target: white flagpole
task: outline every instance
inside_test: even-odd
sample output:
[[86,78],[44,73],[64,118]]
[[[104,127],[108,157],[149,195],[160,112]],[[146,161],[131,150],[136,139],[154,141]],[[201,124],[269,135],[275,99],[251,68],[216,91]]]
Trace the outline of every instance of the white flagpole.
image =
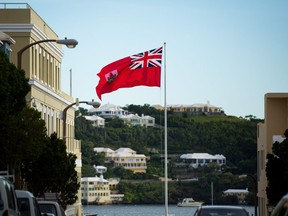
[[166,96],[166,41],[164,44],[164,153],[165,161],[164,159],[165,167],[165,216],[167,216],[169,215],[168,210],[168,168],[167,151],[167,113]]

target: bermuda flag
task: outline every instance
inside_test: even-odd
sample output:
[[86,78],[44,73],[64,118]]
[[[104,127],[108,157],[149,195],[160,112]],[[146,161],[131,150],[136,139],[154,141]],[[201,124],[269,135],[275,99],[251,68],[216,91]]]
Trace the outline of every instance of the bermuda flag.
[[162,52],[163,48],[162,47],[130,56],[121,59],[111,63],[102,68],[98,75],[100,79],[96,89],[97,95],[101,101],[102,94],[109,93],[114,91],[120,88],[128,88],[136,86],[141,86],[160,87],[161,79],[161,72]]

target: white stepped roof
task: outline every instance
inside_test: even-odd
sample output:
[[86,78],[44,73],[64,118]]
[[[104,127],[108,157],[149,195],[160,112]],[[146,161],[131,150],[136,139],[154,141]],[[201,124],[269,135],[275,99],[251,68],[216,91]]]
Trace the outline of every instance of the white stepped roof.
[[115,112],[120,111],[124,111],[124,109],[123,109],[119,106],[112,104],[108,103],[104,105],[99,107],[100,108],[90,108],[88,112],[103,111],[111,111]]
[[95,115],[91,116],[84,116],[85,119],[91,121],[104,120],[103,118]]
[[187,153],[189,154],[184,154],[179,157],[182,159],[226,159],[226,157],[222,155],[216,154],[217,155],[213,155],[206,153]]

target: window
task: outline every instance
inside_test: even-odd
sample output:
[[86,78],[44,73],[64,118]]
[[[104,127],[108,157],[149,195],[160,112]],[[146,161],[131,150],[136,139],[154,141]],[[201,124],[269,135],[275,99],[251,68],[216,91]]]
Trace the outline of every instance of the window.
[[16,202],[15,204],[16,197],[14,193],[14,189],[12,185],[7,181],[4,181],[4,186],[5,188],[8,201],[8,204],[9,208],[16,210]]
[[20,209],[21,215],[22,216],[30,216],[31,214],[31,212],[28,198],[17,198],[18,205]]

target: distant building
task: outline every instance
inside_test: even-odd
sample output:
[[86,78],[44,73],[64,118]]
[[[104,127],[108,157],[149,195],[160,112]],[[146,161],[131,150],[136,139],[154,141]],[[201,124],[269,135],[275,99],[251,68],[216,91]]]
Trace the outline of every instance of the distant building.
[[238,199],[240,204],[244,204],[245,202],[246,197],[249,193],[248,189],[247,188],[245,189],[229,189],[223,192],[225,196],[237,196]]
[[109,103],[104,105],[97,108],[90,108],[88,111],[89,114],[99,116],[104,118],[108,118],[119,117],[123,115],[128,115],[128,111],[123,109],[119,106],[112,104]]
[[219,165],[220,166],[222,166],[226,164],[226,157],[222,155],[217,154],[215,155],[211,155],[207,153],[187,153],[189,154],[184,154],[180,156],[180,160],[181,158],[184,162],[189,164],[190,166],[194,168],[199,168],[197,167],[207,165],[210,163],[215,163]]
[[81,186],[82,198],[82,202],[102,204],[111,204],[110,194],[109,183],[106,179],[99,177],[95,176],[97,177],[87,177],[81,178]]
[[155,125],[155,118],[154,118],[150,116],[146,116],[142,115],[143,116],[139,116],[136,114],[131,114],[127,115],[123,115],[118,117],[123,120],[125,124],[129,125],[130,126],[139,126],[150,127],[154,127]]
[[118,117],[119,118],[124,121],[125,124],[129,126],[153,127],[155,126],[155,118],[154,118],[150,116],[143,116],[145,115],[138,116],[138,114],[129,114],[127,110],[125,110],[120,107],[119,106],[108,103],[98,108],[92,108],[88,110],[89,116],[85,116],[86,120],[88,120],[92,122],[93,126],[98,127],[105,127],[105,119]]
[[[199,104],[185,105],[181,104],[171,105],[167,105],[167,110],[170,110],[175,112],[176,113],[185,113],[193,115],[203,115],[201,114],[210,115],[226,115],[221,107],[211,105],[208,101],[206,104],[198,103]],[[159,105],[157,105],[153,106],[153,107],[159,110],[163,110],[165,108]]]
[[104,153],[105,155],[106,160],[115,162],[114,163],[114,167],[122,166],[124,168],[132,171],[135,173],[139,172],[141,173],[145,173],[147,168],[146,162],[147,158],[144,154],[138,154],[133,150],[129,148],[120,148],[115,151],[112,150],[108,148],[103,148],[99,147],[101,148],[94,148],[94,151],[98,153]]
[[81,183],[82,203],[85,204],[110,204],[122,202],[124,197],[124,194],[118,194],[116,190],[116,186],[119,182],[119,179],[114,179],[116,178],[106,180],[102,175],[100,177],[94,176],[96,177],[87,177],[81,178]]
[[101,117],[94,115],[92,116],[84,116],[85,119],[91,122],[92,122],[92,126],[94,127],[103,128],[105,127],[105,119]]

